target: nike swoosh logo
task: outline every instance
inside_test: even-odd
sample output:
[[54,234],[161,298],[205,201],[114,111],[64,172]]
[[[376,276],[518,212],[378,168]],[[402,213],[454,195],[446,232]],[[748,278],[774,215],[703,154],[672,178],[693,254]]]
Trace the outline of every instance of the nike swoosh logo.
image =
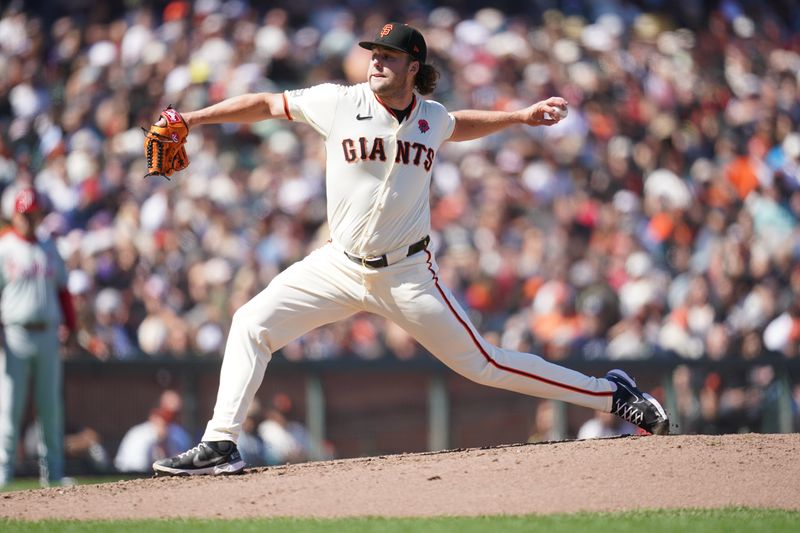
[[195,456],[192,461],[194,466],[200,468],[213,465],[219,463],[221,458],[220,457],[216,457],[209,460],[205,460],[201,459],[197,456]]
[[371,115],[363,116],[359,114],[357,114],[356,119],[360,121],[363,120],[365,120],[373,118]]

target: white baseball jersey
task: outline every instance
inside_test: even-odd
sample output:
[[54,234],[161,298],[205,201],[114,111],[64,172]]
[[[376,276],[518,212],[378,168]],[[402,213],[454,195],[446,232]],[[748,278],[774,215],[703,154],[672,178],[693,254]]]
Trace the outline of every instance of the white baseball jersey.
[[[214,416],[207,425],[203,441],[237,440],[250,403],[260,385],[273,352],[312,329],[364,311],[380,315],[402,327],[435,356],[457,372],[479,383],[540,397],[557,399],[609,412],[613,387],[607,379],[587,376],[528,354],[493,346],[479,335],[466,313],[438,277],[438,268],[432,251],[424,248],[408,256],[408,246],[424,238],[430,230],[429,182],[436,153],[454,131],[455,119],[441,104],[416,97],[411,113],[400,123],[365,83],[347,87],[328,84],[284,93],[284,106],[287,118],[308,123],[324,137],[327,151],[327,204],[332,242],[318,249],[276,276],[267,287],[235,312],[227,340]],[[342,250],[362,258],[392,256],[385,266],[375,268],[346,256]]]
[[8,231],[0,237],[0,302],[0,314],[3,324],[45,323],[56,328],[61,321],[61,309],[57,293],[58,287],[66,287],[66,273],[64,263],[52,241],[29,241],[13,231]]
[[415,95],[412,110],[402,123],[398,123],[391,110],[376,96],[367,83],[350,86],[327,84],[284,93],[286,113],[289,119],[308,123],[324,137],[327,151],[327,198],[328,220],[332,238],[346,250],[362,257],[378,256],[418,241],[427,235],[430,229],[430,207],[429,188],[432,165],[441,144],[451,136],[456,121],[439,102],[422,100]]

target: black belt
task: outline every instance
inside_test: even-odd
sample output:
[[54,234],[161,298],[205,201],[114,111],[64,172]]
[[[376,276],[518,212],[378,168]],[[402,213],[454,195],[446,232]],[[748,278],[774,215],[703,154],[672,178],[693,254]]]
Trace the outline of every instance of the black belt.
[[[385,254],[381,256],[368,259],[352,255],[345,251],[344,253],[351,261],[372,268],[381,268],[389,266],[387,255]],[[414,243],[409,246],[405,257],[411,256],[425,249],[430,242],[430,236],[426,236],[422,239]]]

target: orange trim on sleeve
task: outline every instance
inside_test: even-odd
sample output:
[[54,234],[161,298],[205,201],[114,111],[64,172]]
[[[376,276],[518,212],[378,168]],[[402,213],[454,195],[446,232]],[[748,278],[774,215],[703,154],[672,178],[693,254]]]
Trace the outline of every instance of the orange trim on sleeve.
[[286,94],[286,92],[283,92],[282,94],[284,107],[284,111],[288,120],[292,121],[294,120],[289,110],[288,102]]
[[458,119],[451,113],[447,113],[453,118],[453,127],[451,132],[447,139],[444,140],[446,141],[450,141],[455,133]]

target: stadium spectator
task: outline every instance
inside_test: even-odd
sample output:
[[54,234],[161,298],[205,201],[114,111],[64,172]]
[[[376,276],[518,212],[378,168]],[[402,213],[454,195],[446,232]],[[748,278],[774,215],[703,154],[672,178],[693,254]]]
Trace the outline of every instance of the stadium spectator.
[[583,423],[579,429],[577,435],[577,439],[583,439],[604,438],[628,434],[635,434],[638,432],[636,427],[608,413],[597,411],[592,418]]
[[278,393],[273,397],[271,405],[265,410],[264,419],[258,426],[258,433],[266,447],[268,464],[273,465],[302,462],[312,458],[310,438],[308,432],[303,425],[292,418],[292,401],[286,394]]
[[143,473],[149,471],[153,461],[176,454],[191,446],[191,435],[177,422],[182,408],[182,399],[178,392],[168,389],[161,393],[158,403],[150,412],[147,420],[130,428],[124,436],[117,451],[114,461],[114,465],[118,471],[123,472]]
[[269,457],[266,445],[259,434],[259,426],[263,420],[263,414],[261,404],[258,398],[254,398],[248,410],[247,416],[242,425],[242,431],[237,442],[237,447],[242,457],[246,464],[252,467],[261,466],[265,466],[269,464]]

